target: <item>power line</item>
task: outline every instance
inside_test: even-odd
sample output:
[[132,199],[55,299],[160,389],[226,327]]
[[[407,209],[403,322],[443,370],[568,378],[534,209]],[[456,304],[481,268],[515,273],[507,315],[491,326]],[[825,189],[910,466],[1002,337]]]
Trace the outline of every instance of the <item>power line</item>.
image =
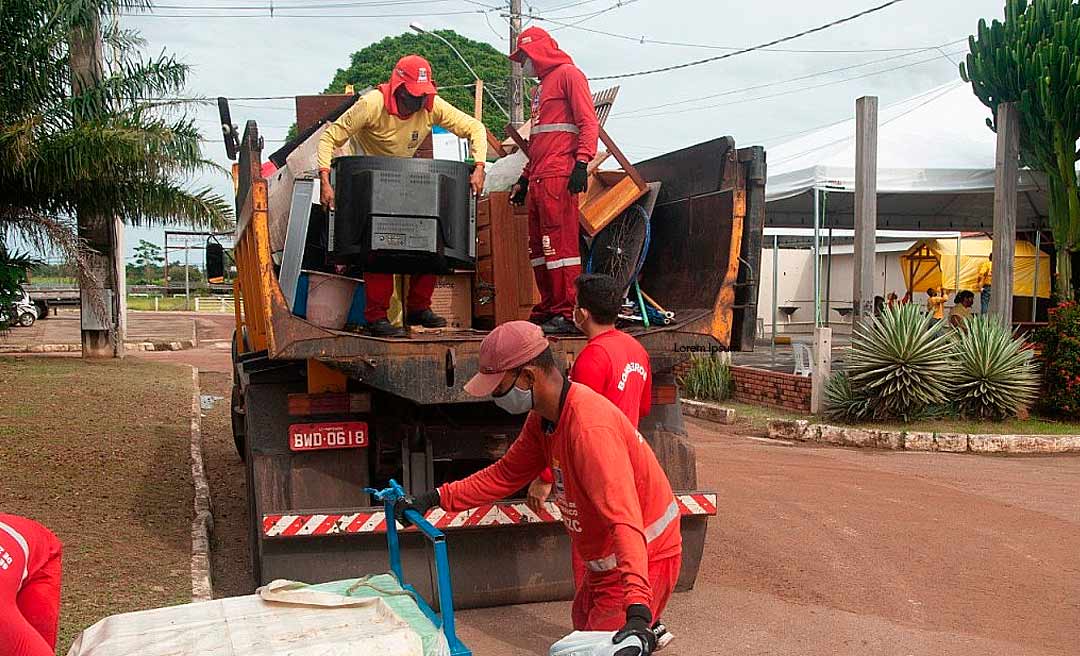
[[[614,116],[626,116],[646,111],[684,104],[688,102],[704,100],[742,93],[799,81],[846,71],[904,58],[927,51],[939,50],[940,46],[930,46],[921,51],[910,52],[861,63],[808,74],[773,82],[723,91],[705,96],[700,96],[648,106],[630,109],[615,113]],[[941,47],[954,45],[966,39],[959,39],[942,45]]]
[[179,5],[157,4],[153,5],[152,9],[191,10],[213,10],[272,11],[296,9],[305,10],[331,8],[366,7],[377,7],[451,2],[456,0],[378,0],[371,2],[358,1],[354,2],[326,3],[272,5],[268,4],[256,5]]
[[766,48],[822,31],[857,19],[882,10],[904,1],[905,0],[889,0],[889,1],[854,14],[796,34],[782,37],[766,43],[712,57],[660,68],[634,72],[589,78],[597,81],[630,78],[682,69],[728,58]]
[[[750,102],[771,99],[812,90],[896,71],[940,60],[940,55],[912,63],[859,75],[776,93],[752,97],[729,102],[712,104],[680,110],[680,113],[684,113],[709,110],[714,108],[735,105]],[[640,114],[629,116],[612,114],[608,120],[626,119],[636,119],[667,116],[672,112],[658,112],[656,113]]]
[[[416,13],[398,14],[282,14],[275,13],[271,15],[251,14],[236,14],[214,13],[209,14],[189,13],[171,13],[165,14],[153,12],[139,13],[128,12],[119,15],[127,17],[178,18],[245,18],[249,19],[258,18],[339,18],[415,18]],[[473,15],[501,9],[501,7],[489,10],[459,10],[436,12],[427,12],[424,16],[440,16]]]

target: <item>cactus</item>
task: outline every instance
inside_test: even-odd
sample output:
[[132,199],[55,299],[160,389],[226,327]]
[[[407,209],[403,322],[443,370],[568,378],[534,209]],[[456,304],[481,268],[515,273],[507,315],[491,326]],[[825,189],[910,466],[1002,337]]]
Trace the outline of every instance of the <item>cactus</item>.
[[[1075,167],[1080,154],[1075,150],[1080,134],[1080,5],[1073,0],[1006,0],[1004,22],[979,20],[977,34],[969,37],[969,53],[960,67],[961,79],[971,84],[975,95],[996,115],[997,105],[1003,102],[1015,102],[1018,106],[1022,160],[1025,165],[1047,175],[1049,192],[1050,222],[1057,254],[1057,294],[1064,299],[1072,299],[1072,253],[1080,249],[1080,194]],[[986,122],[991,129],[997,129],[993,117]]]

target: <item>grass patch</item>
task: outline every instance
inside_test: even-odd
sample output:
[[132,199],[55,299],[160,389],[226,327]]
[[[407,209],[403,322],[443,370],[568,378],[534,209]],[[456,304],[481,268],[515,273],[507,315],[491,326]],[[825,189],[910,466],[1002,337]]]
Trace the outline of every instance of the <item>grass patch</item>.
[[[911,422],[858,422],[850,425],[854,427],[896,431],[980,434],[1080,435],[1080,421],[1061,421],[1038,417],[1032,417],[1026,420],[1014,419],[999,421],[983,421],[952,418]],[[736,423],[762,430],[767,429],[768,419],[808,420],[827,424],[826,419],[768,407],[729,401],[722,404],[736,411]]]
[[155,297],[132,296],[128,296],[127,301],[128,310],[151,311],[157,310],[164,311],[182,311],[194,308],[194,297],[187,304],[185,298],[180,296],[169,296],[156,298],[158,304],[155,308]]
[[74,358],[0,358],[0,385],[4,390],[0,411],[0,438],[0,459],[0,508],[41,521],[64,541],[62,604],[58,653],[65,653],[77,632],[111,614],[190,601],[190,532],[192,505],[189,454],[191,379],[188,369],[129,358],[122,361],[87,362]]

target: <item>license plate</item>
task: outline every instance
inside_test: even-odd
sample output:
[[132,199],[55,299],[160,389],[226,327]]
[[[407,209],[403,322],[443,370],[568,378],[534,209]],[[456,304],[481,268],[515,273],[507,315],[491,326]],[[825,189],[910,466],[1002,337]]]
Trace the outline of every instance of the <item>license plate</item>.
[[291,424],[289,428],[289,446],[292,451],[306,451],[328,449],[357,448],[366,448],[368,444],[368,426],[366,422],[328,422],[324,423]]

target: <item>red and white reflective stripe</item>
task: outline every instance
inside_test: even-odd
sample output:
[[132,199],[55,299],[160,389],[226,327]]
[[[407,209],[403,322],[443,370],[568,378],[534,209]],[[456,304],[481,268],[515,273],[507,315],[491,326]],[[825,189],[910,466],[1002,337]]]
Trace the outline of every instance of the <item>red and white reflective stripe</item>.
[[534,258],[530,260],[530,266],[536,268],[534,267],[544,266],[546,261],[544,257],[540,257],[538,258]]
[[[277,538],[381,533],[386,532],[386,519],[383,510],[373,510],[353,513],[301,514],[267,514],[263,515],[262,530],[264,537]],[[451,512],[436,508],[429,510],[424,516],[435,528],[446,529],[501,525],[519,525],[560,522],[562,518],[558,507],[549,501],[539,513],[533,511],[523,502],[498,502],[459,512]],[[680,515],[716,515],[716,495],[712,493],[676,495],[676,504]],[[405,528],[397,522],[398,530],[416,530],[411,527]],[[666,512],[664,519],[670,520]]]
[[[661,517],[656,520],[644,529],[646,542],[650,543],[659,537],[680,514],[680,505],[673,500]],[[616,554],[609,554],[603,558],[587,561],[586,566],[594,572],[605,572],[616,568],[618,563]],[[700,506],[691,498],[690,503]],[[690,497],[694,495],[683,495]]]
[[545,265],[548,270],[553,270],[563,268],[569,266],[581,266],[581,260],[580,256],[550,261],[545,262]]
[[577,134],[581,131],[576,124],[566,123],[551,123],[549,124],[542,124],[530,126],[530,136],[536,134],[556,132],[565,132]]

